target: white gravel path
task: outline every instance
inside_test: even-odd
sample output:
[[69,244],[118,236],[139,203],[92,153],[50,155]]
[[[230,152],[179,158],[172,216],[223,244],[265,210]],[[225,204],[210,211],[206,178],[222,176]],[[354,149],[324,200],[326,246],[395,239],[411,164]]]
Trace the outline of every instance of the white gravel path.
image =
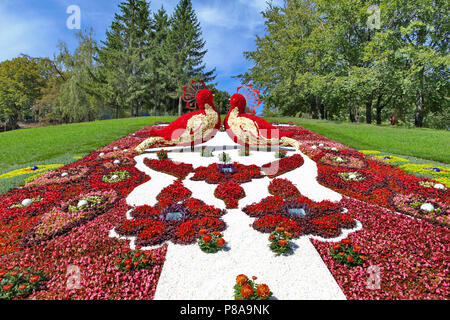
[[[255,219],[248,216],[239,209],[229,211],[223,218],[227,225],[224,235],[227,249],[215,254],[204,254],[196,244],[186,246],[169,243],[166,259],[155,295],[155,299],[170,300],[188,299],[209,300],[233,299],[233,288],[237,274],[258,277],[257,283],[267,283],[277,299],[345,299],[345,296],[307,236],[294,240],[295,250],[293,255],[276,257],[269,248],[268,234],[259,233],[250,226]],[[301,153],[305,161],[303,166],[280,176],[293,182],[302,194],[315,201],[330,200],[339,202],[343,196],[322,186],[316,181],[317,169],[316,163],[300,152],[290,149],[289,156],[295,152]],[[152,170],[143,164],[143,158],[156,158],[156,153],[148,153],[136,157],[137,168],[151,176],[151,180],[136,188],[127,198],[127,203],[131,205],[156,204],[156,195],[165,187],[173,183],[175,177]],[[193,196],[219,208],[225,208],[224,202],[214,197],[215,185],[190,180],[192,172],[182,183],[193,192]],[[270,182],[269,177],[242,184],[247,196],[239,201],[239,208],[261,200],[269,195],[267,189]],[[212,158],[200,157],[199,152],[191,153],[189,148],[185,148],[186,152],[170,152],[168,158],[192,164],[196,167],[217,162],[217,151]],[[249,157],[238,156],[238,150],[227,150],[232,160],[245,164],[261,165],[275,160],[274,153],[252,151]],[[235,145],[226,133],[220,133],[204,145],[211,146]],[[345,230],[341,236],[333,241],[346,237],[348,233],[361,229],[359,221],[355,230]],[[112,229],[109,236],[120,237]],[[172,147],[165,150],[180,150],[180,148]],[[313,237],[320,240],[326,240],[319,237]],[[131,248],[135,245],[131,240]]]

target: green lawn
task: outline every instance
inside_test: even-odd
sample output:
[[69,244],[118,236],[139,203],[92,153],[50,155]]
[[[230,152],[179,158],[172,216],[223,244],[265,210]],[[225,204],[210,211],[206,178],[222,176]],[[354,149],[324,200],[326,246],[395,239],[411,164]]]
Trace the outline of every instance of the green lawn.
[[142,117],[140,118],[132,118],[113,120],[98,121],[87,123],[82,123],[17,130],[8,132],[0,133],[0,173],[25,165],[40,161],[47,161],[63,157],[69,157],[75,155],[80,155],[89,153],[116,140],[140,129],[157,121],[173,121],[176,117]]
[[267,118],[268,121],[276,120],[283,122],[293,121],[295,123],[322,135],[359,150],[378,150],[386,153],[390,153],[437,161],[446,164],[450,163],[450,133],[449,131],[420,128],[411,129],[399,127],[369,125],[365,124],[340,123],[322,120],[315,120],[283,117],[281,118]]

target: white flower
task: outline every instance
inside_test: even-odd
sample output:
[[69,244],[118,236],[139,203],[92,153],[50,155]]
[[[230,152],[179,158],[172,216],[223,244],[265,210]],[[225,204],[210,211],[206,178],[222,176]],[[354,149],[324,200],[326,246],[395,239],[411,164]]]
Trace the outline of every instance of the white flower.
[[82,207],[88,205],[88,201],[83,199],[84,200],[80,200],[77,205],[77,207]]
[[106,154],[102,152],[102,153],[99,154],[99,157],[102,157]]
[[314,145],[310,148],[315,149],[317,149],[317,147],[318,146]]
[[447,188],[442,184],[438,183],[440,184],[435,184],[434,187],[435,189],[444,190]]
[[325,145],[321,143],[320,145],[319,143],[319,147],[323,147]]
[[334,147],[330,150],[334,151],[338,151],[338,149]]
[[32,200],[27,198],[28,199],[24,199],[21,204],[22,204],[22,206],[26,207],[32,204],[33,202]]
[[119,179],[119,176],[117,175],[113,175],[111,178],[111,180],[115,180]]
[[341,157],[337,157],[336,160],[338,162],[343,162],[344,161]]
[[356,179],[357,178],[356,174],[353,173],[349,175],[348,178],[351,179]]
[[115,159],[114,164],[120,164],[120,160],[116,160]]
[[61,174],[61,177],[65,177],[69,175],[67,174],[69,173],[65,172]]
[[425,211],[430,212],[433,210],[434,210],[434,206],[432,204],[428,203],[425,203],[421,205],[420,209]]
[[118,150],[118,147],[114,147],[113,150]]

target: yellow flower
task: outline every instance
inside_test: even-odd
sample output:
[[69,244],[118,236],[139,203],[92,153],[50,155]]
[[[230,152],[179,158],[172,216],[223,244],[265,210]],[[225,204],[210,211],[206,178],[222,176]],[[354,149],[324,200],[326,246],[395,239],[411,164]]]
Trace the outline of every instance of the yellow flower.
[[428,164],[405,164],[398,167],[401,169],[413,173],[426,174],[441,178],[447,178],[447,182],[441,180],[439,181],[447,185],[449,181],[450,175],[450,168],[448,167],[436,165]]
[[360,150],[358,151],[366,155],[375,154],[381,153],[379,152],[381,151],[373,150]]
[[6,179],[32,173],[39,173],[44,172],[58,168],[64,165],[62,164],[49,164],[47,165],[39,165],[37,170],[31,170],[32,167],[28,167],[20,169],[17,169],[4,174],[0,175],[0,179]]
[[402,158],[390,155],[376,155],[375,157],[387,163],[407,162],[409,162],[409,160]]

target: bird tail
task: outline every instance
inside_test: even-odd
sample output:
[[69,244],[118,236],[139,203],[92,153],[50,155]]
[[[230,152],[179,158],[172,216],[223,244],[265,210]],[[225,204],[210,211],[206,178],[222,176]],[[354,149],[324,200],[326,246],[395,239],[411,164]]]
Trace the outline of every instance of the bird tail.
[[148,148],[152,145],[156,143],[162,142],[166,142],[167,141],[163,138],[158,136],[153,136],[155,137],[151,137],[145,140],[136,147],[135,150],[140,153],[142,153]]
[[282,146],[291,146],[297,150],[301,149],[300,148],[300,144],[297,140],[287,137],[282,137],[280,140],[282,144]]

